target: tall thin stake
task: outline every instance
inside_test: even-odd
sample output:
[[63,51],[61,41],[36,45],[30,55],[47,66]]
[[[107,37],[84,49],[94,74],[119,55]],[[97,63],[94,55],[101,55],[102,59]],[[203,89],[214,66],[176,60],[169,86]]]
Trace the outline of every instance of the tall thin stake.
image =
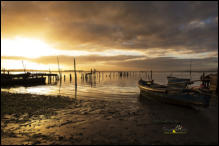
[[23,69],[24,67],[24,73],[26,73],[25,65],[24,64],[22,59]]
[[74,57],[74,65],[75,79],[75,97],[76,99],[77,91],[77,79],[76,66],[76,62]]
[[75,78],[75,85],[77,85],[77,79],[76,66],[76,62],[74,57],[74,66]]
[[50,75],[48,77],[48,82],[51,83],[51,71],[49,66],[49,73]]
[[59,74],[60,76],[60,80],[61,78],[61,73],[59,63],[59,59],[57,55],[58,67]]
[[190,81],[191,79],[191,67],[192,61],[190,59]]

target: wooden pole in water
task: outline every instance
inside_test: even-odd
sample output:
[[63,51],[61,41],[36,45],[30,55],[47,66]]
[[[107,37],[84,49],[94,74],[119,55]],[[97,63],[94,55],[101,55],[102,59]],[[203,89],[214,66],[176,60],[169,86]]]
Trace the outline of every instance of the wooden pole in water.
[[70,73],[70,83],[72,81],[72,77]]
[[192,61],[190,59],[190,81],[191,79],[191,67]]
[[145,72],[146,79],[147,81],[147,72]]
[[77,79],[76,66],[76,62],[74,57],[74,65],[75,79],[75,100],[77,96]]
[[77,79],[76,66],[76,62],[74,57],[74,66],[75,78],[75,86],[77,86]]
[[24,67],[24,73],[26,73],[26,70],[22,59],[23,69]]
[[151,81],[152,79],[152,69],[151,71]]
[[49,66],[49,72],[50,76],[48,76],[48,81],[50,85],[51,82],[51,71]]
[[61,78],[61,73],[59,63],[59,59],[57,55],[58,67],[58,69],[60,77],[60,81],[62,77]]

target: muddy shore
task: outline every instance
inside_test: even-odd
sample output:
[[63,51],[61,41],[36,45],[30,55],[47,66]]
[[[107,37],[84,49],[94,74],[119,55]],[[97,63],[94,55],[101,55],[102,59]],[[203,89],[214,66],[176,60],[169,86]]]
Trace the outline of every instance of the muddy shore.
[[[49,96],[25,94],[15,94],[5,92],[1,92],[1,144],[5,145],[14,144],[35,144],[39,145],[44,144],[70,144],[74,145],[91,144],[110,144],[114,145],[119,144],[166,144],[174,145],[191,144],[218,144],[218,97],[212,97],[212,98],[209,108],[198,110],[164,104],[145,101],[138,97],[138,102],[134,103],[115,101],[88,99],[71,99],[67,97],[55,96]],[[178,125],[181,125],[188,132],[181,134],[164,134],[163,128],[169,129],[174,128]]]

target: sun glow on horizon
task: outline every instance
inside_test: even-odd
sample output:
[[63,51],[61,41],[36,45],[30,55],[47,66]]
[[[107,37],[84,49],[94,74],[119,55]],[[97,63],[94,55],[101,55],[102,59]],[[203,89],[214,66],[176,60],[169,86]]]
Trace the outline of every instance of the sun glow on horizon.
[[[25,69],[30,70],[28,69],[37,70],[49,70],[58,71],[58,65],[56,64],[42,64],[29,61],[23,61],[24,65],[24,67],[21,61],[19,60],[12,60],[4,59],[2,60],[1,61],[1,67],[2,71],[4,69],[8,70],[15,69],[24,69],[25,66]],[[70,67],[62,64],[60,66],[61,70],[64,70],[69,68]]]
[[1,56],[20,56],[30,58],[35,58],[43,56],[47,56],[49,54],[56,54],[56,49],[55,49],[51,47],[43,41],[38,39],[27,38],[21,37],[16,37],[13,39],[3,39],[1,45]]
[[111,48],[110,50],[98,51],[94,51],[82,50],[81,51],[79,47],[77,50],[64,50],[56,48],[54,48],[50,45],[43,41],[39,39],[29,38],[20,37],[16,37],[13,39],[2,39],[1,44],[1,56],[13,56],[31,58],[36,58],[44,56],[57,56],[61,55],[70,56],[85,56],[89,55],[108,56],[126,55],[135,56],[140,56],[145,55],[140,51],[129,51]]
[[[59,56],[61,55],[66,56],[70,56],[74,57],[79,56],[88,56],[92,55],[103,56],[114,56],[121,55],[138,56],[142,56],[143,54],[142,52],[136,51],[131,51],[127,52],[126,50],[117,50],[119,49],[106,50],[99,52],[92,51],[86,50],[80,50],[80,47],[76,50],[64,50],[55,48],[51,45],[42,40],[34,38],[27,38],[18,36],[14,38],[10,38],[2,39],[1,42],[1,56],[8,57],[19,57],[16,59],[2,59],[1,57],[1,62],[2,68],[9,69],[23,69],[24,67],[22,63],[22,60],[23,60],[26,69],[30,69],[49,70],[47,69],[57,70],[57,61],[52,64],[44,64],[32,62],[29,60],[46,56]],[[84,64],[85,65],[80,64],[79,69],[86,69],[91,67],[104,66],[103,64],[98,64],[96,61],[95,63],[89,64],[90,65]],[[63,64],[62,65],[62,60],[60,60],[60,64],[62,69],[70,69],[73,67]],[[19,58],[20,57],[25,57],[22,59],[19,59]]]

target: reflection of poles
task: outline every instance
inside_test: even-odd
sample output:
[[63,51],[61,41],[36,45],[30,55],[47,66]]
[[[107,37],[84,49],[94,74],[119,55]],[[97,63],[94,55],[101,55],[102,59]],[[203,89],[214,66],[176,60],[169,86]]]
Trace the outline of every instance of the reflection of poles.
[[77,97],[77,86],[75,86],[75,100]]
[[60,93],[62,83],[60,79],[59,82],[60,80],[59,89],[59,95]]
[[104,72],[102,72],[102,82],[104,79]]
[[147,81],[147,72],[145,72],[145,75]]
[[74,60],[74,65],[75,79],[75,98],[76,100],[77,92],[77,79],[76,66],[75,57]]
[[72,80],[72,78],[71,73],[70,75],[70,84]]

